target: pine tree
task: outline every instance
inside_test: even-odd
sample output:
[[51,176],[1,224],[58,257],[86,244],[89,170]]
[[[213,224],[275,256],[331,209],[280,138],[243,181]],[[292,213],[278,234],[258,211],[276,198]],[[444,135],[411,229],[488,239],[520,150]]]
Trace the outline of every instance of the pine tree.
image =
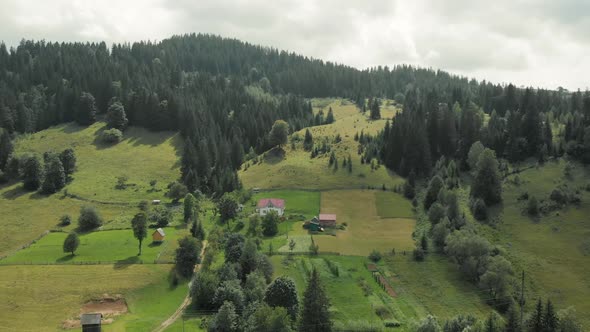
[[304,146],[304,150],[309,151],[313,148],[313,137],[309,129],[306,129],[303,145]]
[[329,107],[328,113],[326,117],[325,123],[328,124],[330,124],[334,122],[334,117],[333,112],[331,107]]
[[332,324],[329,311],[330,303],[320,279],[319,272],[314,268],[311,273],[308,283],[307,288],[304,293],[301,314],[299,319],[298,330],[302,332],[324,332],[332,330]]
[[548,299],[546,303],[546,307],[545,312],[543,316],[542,322],[543,326],[543,332],[556,332],[558,327],[558,318],[555,312],[552,302]]
[[13,145],[8,130],[5,129],[0,127],[0,170],[5,170],[6,168],[6,164],[10,155],[12,154],[13,150]]
[[528,321],[527,327],[529,332],[539,332],[543,331],[543,305],[541,299],[539,299],[535,308]]
[[513,303],[510,308],[507,315],[505,328],[504,329],[505,332],[521,332],[520,319],[518,311],[516,309],[516,304]]

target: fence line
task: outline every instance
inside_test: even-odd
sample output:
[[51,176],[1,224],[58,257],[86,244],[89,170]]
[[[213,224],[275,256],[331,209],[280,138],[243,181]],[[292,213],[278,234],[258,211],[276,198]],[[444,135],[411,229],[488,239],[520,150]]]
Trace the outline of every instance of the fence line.
[[[292,251],[294,252],[286,251],[274,251],[273,250],[272,255],[306,255],[313,256],[312,252],[306,251]],[[323,251],[319,251],[316,255],[335,255],[339,256],[342,255],[338,252]]]
[[15,254],[19,251],[23,249],[25,249],[31,246],[31,245],[35,243],[45,236],[51,231],[47,230],[40,235],[34,239],[27,243],[1,256],[0,257],[0,261],[6,258]]

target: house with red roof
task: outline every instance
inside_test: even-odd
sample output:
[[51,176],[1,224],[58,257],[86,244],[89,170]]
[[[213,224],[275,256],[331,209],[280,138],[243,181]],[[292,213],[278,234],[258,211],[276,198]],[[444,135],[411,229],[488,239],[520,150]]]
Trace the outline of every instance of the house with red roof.
[[336,214],[319,214],[319,223],[321,227],[335,227],[336,225]]
[[272,211],[276,212],[278,216],[282,216],[284,214],[285,206],[285,202],[283,199],[269,198],[265,198],[267,199],[262,199],[258,201],[257,207],[257,211],[260,216],[264,216]]

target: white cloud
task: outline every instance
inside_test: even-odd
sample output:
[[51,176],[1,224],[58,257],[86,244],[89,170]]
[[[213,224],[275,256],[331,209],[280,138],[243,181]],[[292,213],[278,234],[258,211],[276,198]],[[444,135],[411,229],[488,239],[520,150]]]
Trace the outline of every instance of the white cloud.
[[572,89],[589,87],[590,59],[590,2],[583,0],[501,0],[486,3],[464,0],[437,1],[433,0],[379,0],[375,1],[343,0],[264,1],[260,0],[155,0],[107,1],[57,0],[50,2],[27,0],[4,0],[0,14],[0,39],[14,46],[23,38],[65,41],[95,41],[120,42],[140,40],[160,40],[174,34],[201,32],[218,34],[363,68],[370,66],[407,63],[446,70],[459,74],[500,83],[510,81],[518,84],[555,88],[560,85]]

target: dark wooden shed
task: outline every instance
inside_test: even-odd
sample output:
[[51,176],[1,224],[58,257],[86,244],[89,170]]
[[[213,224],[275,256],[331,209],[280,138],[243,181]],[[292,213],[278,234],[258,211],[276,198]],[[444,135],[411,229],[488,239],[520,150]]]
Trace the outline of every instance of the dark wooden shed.
[[102,314],[100,313],[84,313],[86,314],[82,314],[80,319],[82,330],[84,332],[100,332],[101,330],[101,324]]

